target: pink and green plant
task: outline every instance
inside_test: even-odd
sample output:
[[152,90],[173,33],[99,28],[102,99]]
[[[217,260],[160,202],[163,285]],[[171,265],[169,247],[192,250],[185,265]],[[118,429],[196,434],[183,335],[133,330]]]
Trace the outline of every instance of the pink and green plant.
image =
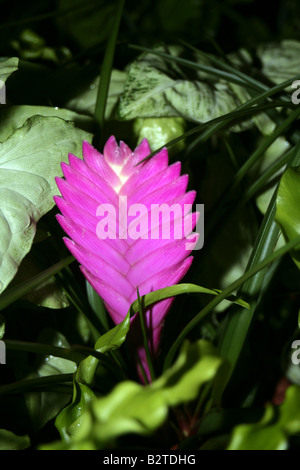
[[[137,288],[141,296],[161,288],[168,287],[177,283],[184,277],[192,263],[193,257],[189,255],[197,241],[197,234],[187,233],[186,226],[193,230],[197,221],[197,213],[190,211],[196,196],[196,191],[187,191],[188,175],[180,175],[181,169],[180,161],[169,165],[167,149],[163,149],[151,158],[147,158],[152,152],[145,138],[133,152],[123,141],[118,145],[113,135],[106,143],[102,154],[87,142],[83,143],[83,161],[70,153],[69,164],[62,163],[64,178],[55,178],[61,195],[54,198],[62,214],[56,215],[59,223],[68,236],[64,238],[65,244],[80,264],[82,273],[103,300],[106,308],[115,325],[123,320],[131,305],[137,298]],[[174,299],[170,298],[156,303],[145,312],[145,322],[148,333],[149,348],[153,357],[158,353],[164,321]],[[135,349],[149,379],[149,371],[138,314],[132,317],[129,341],[134,354]],[[151,213],[152,208],[167,208],[167,215],[173,216],[172,220],[168,219],[170,232],[163,231],[166,220],[163,216],[156,218],[155,237],[150,237],[153,232]],[[120,198],[126,198],[127,207],[139,209],[139,216],[134,218],[132,213],[120,214]],[[105,208],[101,213],[107,217],[101,221],[106,222],[99,237],[99,208]],[[124,234],[124,226],[129,224],[129,228],[134,225],[136,231]],[[172,207],[181,209],[180,214],[171,213]],[[117,224],[117,236],[109,230]],[[179,227],[182,236],[176,235]]]

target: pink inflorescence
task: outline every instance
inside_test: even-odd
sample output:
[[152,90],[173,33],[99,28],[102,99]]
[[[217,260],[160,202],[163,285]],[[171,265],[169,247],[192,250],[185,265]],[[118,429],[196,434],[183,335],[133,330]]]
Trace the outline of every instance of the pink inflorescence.
[[[190,211],[196,195],[195,191],[187,191],[188,175],[180,175],[181,169],[180,161],[169,166],[167,149],[163,149],[152,157],[143,161],[151,152],[149,145],[145,138],[133,152],[123,141],[119,146],[112,135],[104,146],[103,155],[87,142],[83,141],[83,160],[69,153],[69,164],[61,163],[64,178],[55,178],[61,195],[53,197],[61,213],[57,215],[57,220],[69,238],[65,237],[64,241],[69,250],[79,262],[81,270],[88,281],[104,301],[105,306],[115,324],[121,322],[127,313],[131,304],[137,297],[137,287],[141,296],[156,290],[176,284],[181,280],[188,270],[193,259],[190,255],[193,246],[197,241],[197,234],[191,243],[187,244],[187,237],[196,225],[197,214]],[[152,305],[145,314],[151,352],[154,358],[158,351],[164,319],[174,299],[170,298]],[[182,208],[182,218],[177,220],[175,214],[170,225],[169,236],[158,235],[157,227],[151,233],[151,211],[154,206],[170,207],[174,204]],[[148,375],[149,373],[138,317],[136,314],[132,319],[129,341],[136,351]],[[182,226],[187,222],[191,229],[189,233],[182,229],[182,237],[175,236],[175,227]],[[124,222],[120,214],[120,201],[125,202],[129,218]],[[131,207],[145,210],[134,216],[128,211]],[[99,232],[100,215],[104,224]],[[130,228],[130,222],[134,228],[134,232],[124,228]],[[164,224],[164,219],[160,218],[160,225]],[[110,229],[117,227],[116,234]]]

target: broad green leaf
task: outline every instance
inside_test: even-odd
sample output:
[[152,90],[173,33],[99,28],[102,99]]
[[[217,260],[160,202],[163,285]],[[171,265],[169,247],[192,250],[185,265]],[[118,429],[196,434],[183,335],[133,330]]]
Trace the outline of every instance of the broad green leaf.
[[163,394],[150,388],[145,388],[135,382],[125,381],[117,386],[107,397],[100,398],[92,404],[92,413],[97,421],[94,431],[94,438],[102,444],[120,435],[128,433],[149,434],[163,423],[166,419],[168,410],[166,401]]
[[288,449],[289,441],[289,436],[298,435],[300,431],[300,388],[297,386],[291,386],[287,389],[285,402],[276,409],[270,405],[267,405],[265,413],[261,421],[257,423],[248,425],[240,425],[235,428],[232,434],[230,442],[228,446],[228,450],[284,450]]
[[292,39],[286,39],[278,43],[268,43],[258,47],[257,54],[262,63],[262,71],[270,80],[276,84],[279,84],[290,78],[299,75],[300,79],[299,59],[300,49],[300,42]]
[[54,206],[53,195],[59,194],[54,177],[63,175],[60,165],[62,161],[67,161],[68,152],[81,156],[82,141],[85,139],[91,141],[91,134],[76,128],[72,124],[58,118],[37,116],[27,120],[23,126],[15,131],[11,136],[0,145],[0,177],[1,199],[2,204],[0,218],[0,293],[4,290],[14,277],[23,258],[30,250],[35,233],[37,221]]
[[[119,114],[121,119],[131,119],[139,117],[168,117],[180,116],[188,120],[199,122],[203,122],[226,113],[238,106],[239,100],[222,84],[212,78],[212,83],[207,83],[199,79],[187,80],[177,64],[168,64],[162,58],[149,54],[143,54],[130,65],[124,91],[120,101]],[[170,47],[167,51],[177,57],[183,51],[180,47]]]
[[73,122],[75,126],[88,132],[92,132],[93,122],[91,117],[71,111],[70,110],[56,107],[19,105],[21,106],[12,106],[1,109],[0,106],[0,142],[2,142],[8,138],[15,130],[23,126],[27,119],[37,116],[43,116],[56,117]]
[[[286,170],[281,179],[278,191],[276,203],[276,212],[275,219],[282,231],[284,236],[287,241],[292,240],[300,234],[300,166],[296,167],[290,167]],[[300,251],[295,249],[291,253],[295,262],[300,270]]]
[[[47,422],[55,417],[68,402],[71,397],[67,394],[63,394],[50,391],[44,391],[42,392],[34,392],[26,393],[25,396],[26,405],[34,427],[37,430],[41,429]],[[41,377],[60,374],[73,373],[77,370],[77,366],[74,362],[55,356],[50,355],[43,357],[38,357],[34,366],[34,371],[27,376],[26,379]],[[50,329],[46,329],[39,335],[38,342],[45,344],[49,344],[60,347],[70,347],[65,337],[60,332]]]
[[58,448],[71,448],[104,449],[107,444],[111,442],[119,436],[130,433],[136,433],[140,435],[148,435],[152,433],[163,424],[167,417],[169,408],[196,399],[202,386],[215,378],[222,363],[222,359],[218,357],[214,348],[206,340],[199,340],[193,344],[185,343],[175,364],[157,380],[146,386],[130,381],[122,381],[106,396],[92,399],[89,405],[80,417],[80,421],[75,421],[72,425],[72,440],[65,443],[43,446],[43,449]]
[[19,59],[15,57],[11,57],[13,58],[6,59],[0,58],[0,81],[5,82],[8,77],[15,71],[18,69],[19,61]]
[[28,436],[27,435],[21,436],[17,435],[10,431],[5,429],[0,429],[0,450],[23,450],[29,447],[30,445],[30,440]]
[[[154,54],[145,53],[138,57],[128,68],[128,75],[125,85],[124,92],[121,96],[119,107],[119,115],[120,119],[171,117],[179,116],[188,121],[203,123],[229,113],[251,98],[245,87],[219,77],[210,72],[199,70],[198,65],[207,67],[211,65],[209,58],[198,53],[194,54],[193,58],[195,65],[194,69],[191,73],[175,62],[166,61],[163,57],[157,56],[155,52],[164,52],[176,58],[183,58],[183,48],[172,46],[167,48],[158,48],[154,50]],[[253,121],[264,134],[270,134],[274,128],[274,123],[265,115],[257,115],[252,121],[248,120],[234,125],[230,130],[239,131],[252,127]],[[237,58],[243,55],[238,53],[229,57],[236,65],[243,65]],[[247,55],[247,61],[251,60]]]
[[263,419],[258,423],[254,425],[240,425],[235,428],[230,442],[226,450],[286,450],[287,446],[286,438],[283,432],[275,426],[268,426],[268,423],[275,419],[274,410],[270,405],[268,405]]

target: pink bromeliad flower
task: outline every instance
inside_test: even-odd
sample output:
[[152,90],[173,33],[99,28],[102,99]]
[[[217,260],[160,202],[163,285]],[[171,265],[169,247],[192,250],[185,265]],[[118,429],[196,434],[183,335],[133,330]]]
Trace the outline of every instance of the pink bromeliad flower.
[[[56,178],[61,195],[53,197],[62,214],[57,215],[57,219],[69,238],[64,238],[65,244],[80,264],[81,270],[86,278],[103,300],[106,308],[115,324],[121,322],[127,313],[131,304],[137,297],[137,287],[141,296],[161,288],[177,284],[187,272],[192,262],[191,252],[197,241],[197,234],[192,233],[199,214],[190,212],[196,196],[195,190],[187,192],[188,175],[180,175],[181,169],[180,161],[169,166],[167,149],[164,149],[149,159],[142,161],[152,152],[146,139],[133,151],[122,141],[119,146],[112,135],[104,146],[103,155],[87,142],[83,142],[83,160],[69,153],[69,164],[61,163],[64,178]],[[145,321],[148,333],[150,351],[154,358],[158,352],[164,319],[174,299],[170,298],[152,305],[145,314]],[[149,374],[138,316],[132,318],[128,341],[138,354],[145,371]]]

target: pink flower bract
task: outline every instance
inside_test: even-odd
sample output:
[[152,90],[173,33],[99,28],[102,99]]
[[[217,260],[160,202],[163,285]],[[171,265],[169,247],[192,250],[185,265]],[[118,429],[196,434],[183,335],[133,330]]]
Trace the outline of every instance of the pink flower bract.
[[[187,249],[185,233],[181,238],[175,237],[176,215],[173,216],[169,237],[150,237],[151,213],[153,205],[166,204],[169,208],[174,204],[182,208],[182,219],[178,219],[181,227],[186,220],[194,230],[197,214],[184,209],[193,205],[196,194],[194,190],[187,193],[188,175],[180,175],[182,165],[178,162],[169,166],[167,149],[163,149],[152,157],[142,162],[152,152],[145,138],[133,152],[123,141],[119,146],[112,135],[104,146],[103,155],[87,142],[83,142],[83,160],[69,153],[69,164],[61,163],[64,178],[55,178],[61,195],[53,197],[61,213],[57,215],[58,222],[69,237],[64,238],[65,244],[80,264],[81,271],[103,300],[106,308],[115,324],[123,320],[129,309],[131,304],[137,297],[137,287],[141,296],[158,289],[176,284],[183,278],[192,263],[191,248]],[[153,357],[157,354],[164,320],[173,300],[172,298],[153,304],[145,314],[149,337],[149,344]],[[140,229],[141,237],[120,238],[120,234],[124,227],[124,220],[119,220],[120,199],[126,195],[127,208],[141,203],[147,211],[135,226],[136,232]],[[108,204],[112,208],[110,215],[115,217],[119,236],[112,238],[99,237],[99,206],[106,208]],[[132,320],[129,341],[136,350],[147,373],[148,369],[137,314]],[[141,225],[144,219],[146,230],[142,233]],[[128,219],[133,220],[132,214]]]

